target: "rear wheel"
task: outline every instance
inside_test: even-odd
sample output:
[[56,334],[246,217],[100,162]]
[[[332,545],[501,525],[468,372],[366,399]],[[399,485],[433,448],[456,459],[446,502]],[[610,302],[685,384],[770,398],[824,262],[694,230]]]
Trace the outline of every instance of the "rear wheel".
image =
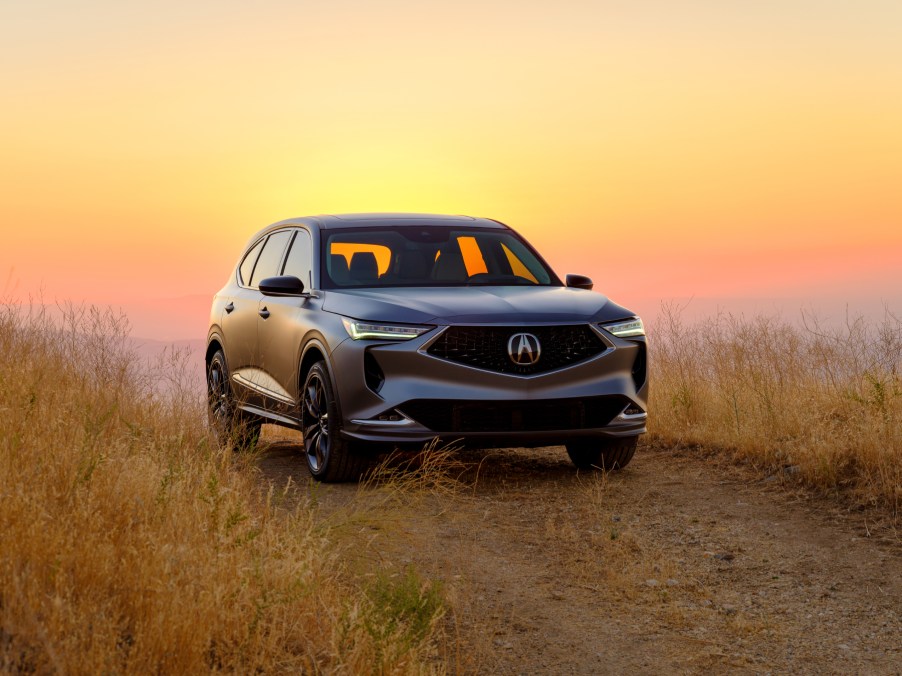
[[624,468],[631,460],[637,447],[638,437],[637,436],[613,439],[601,439],[581,440],[567,443],[566,448],[568,455],[575,466],[581,469],[587,469],[594,468],[608,471]]
[[312,366],[305,379],[301,399],[301,416],[303,439],[308,468],[315,479],[326,482],[353,481],[359,479],[369,465],[367,458],[358,451],[350,440],[344,439],[339,435],[340,419],[328,371],[325,362],[319,361]]
[[227,365],[222,350],[218,350],[211,359],[207,368],[208,410],[210,425],[217,440],[220,444],[237,450],[248,449],[256,445],[260,434],[261,423],[243,414],[236,405],[232,396]]

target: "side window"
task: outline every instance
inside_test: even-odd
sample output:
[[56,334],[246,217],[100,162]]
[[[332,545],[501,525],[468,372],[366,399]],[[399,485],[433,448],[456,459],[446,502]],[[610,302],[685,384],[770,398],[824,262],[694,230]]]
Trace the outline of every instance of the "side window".
[[239,277],[242,284],[249,285],[254,266],[264,242],[264,240],[261,240],[249,250],[239,267]]
[[268,237],[253,272],[250,286],[256,289],[262,279],[279,275],[279,269],[285,248],[291,235],[291,231],[285,230],[274,233]]
[[305,230],[298,230],[286,260],[283,274],[297,276],[303,283],[306,290],[312,286],[312,245],[309,233]]

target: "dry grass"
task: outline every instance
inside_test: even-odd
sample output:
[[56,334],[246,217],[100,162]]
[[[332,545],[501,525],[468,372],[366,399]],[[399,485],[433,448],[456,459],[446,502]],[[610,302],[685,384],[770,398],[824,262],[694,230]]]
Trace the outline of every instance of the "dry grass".
[[437,590],[412,573],[396,583],[382,580],[377,587],[362,590],[350,582],[326,533],[316,527],[303,499],[293,509],[276,508],[272,495],[261,494],[252,460],[218,450],[205,430],[204,404],[194,392],[180,391],[178,378],[161,386],[154,373],[179,373],[180,355],[171,355],[165,369],[145,369],[127,347],[125,321],[107,313],[69,309],[63,323],[53,323],[42,314],[0,308],[0,577],[0,672],[21,671],[87,673],[136,672],[195,673],[209,671],[399,673],[429,670],[431,632],[442,612]]
[[829,328],[807,315],[799,325],[774,317],[743,318],[724,313],[689,326],[681,321],[679,309],[670,306],[652,328],[652,433],[666,442],[683,442],[732,450],[737,455],[771,471],[787,470],[817,489],[845,489],[863,503],[884,505],[896,516],[902,506],[902,321],[888,312],[879,324],[851,317],[842,328]]

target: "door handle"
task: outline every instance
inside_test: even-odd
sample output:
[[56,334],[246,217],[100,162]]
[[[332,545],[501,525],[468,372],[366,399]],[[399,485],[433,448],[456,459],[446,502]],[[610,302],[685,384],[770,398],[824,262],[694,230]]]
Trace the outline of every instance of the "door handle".
[[260,309],[258,314],[264,319],[267,319],[270,315],[270,313],[266,307],[265,306],[261,309]]
[[224,310],[225,308],[226,313],[231,313],[234,309],[234,303],[230,302],[225,306]]

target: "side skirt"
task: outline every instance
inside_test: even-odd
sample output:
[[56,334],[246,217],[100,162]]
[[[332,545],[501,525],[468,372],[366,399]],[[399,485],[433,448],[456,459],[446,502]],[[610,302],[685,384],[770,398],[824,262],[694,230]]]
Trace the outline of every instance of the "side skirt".
[[300,431],[302,429],[300,421],[288,416],[283,415],[255,406],[248,404],[243,404],[238,407],[243,411],[260,418],[262,421],[287,427]]

